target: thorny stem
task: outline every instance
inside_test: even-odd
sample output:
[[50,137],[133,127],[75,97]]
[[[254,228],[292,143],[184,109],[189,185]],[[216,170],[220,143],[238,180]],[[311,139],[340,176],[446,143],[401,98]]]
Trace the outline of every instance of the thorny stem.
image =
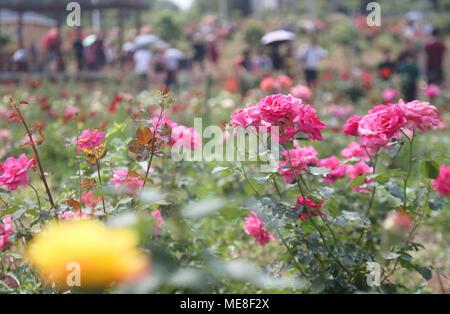
[[49,186],[45,177],[45,175],[39,156],[37,149],[32,137],[32,134],[19,108],[15,102],[12,96],[10,96],[10,101],[14,108],[18,114],[22,124],[23,124],[25,128],[27,133],[33,150],[36,156],[36,158],[38,165],[41,179],[44,185],[49,198],[49,201],[53,209],[55,206],[51,192]]

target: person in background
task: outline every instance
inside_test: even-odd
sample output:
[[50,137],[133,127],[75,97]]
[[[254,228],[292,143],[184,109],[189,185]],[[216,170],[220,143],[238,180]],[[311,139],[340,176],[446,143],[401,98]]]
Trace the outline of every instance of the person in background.
[[139,85],[138,87],[140,92],[148,88],[148,74],[149,74],[152,55],[151,51],[147,48],[141,48],[137,49],[133,56],[133,59],[135,63],[135,72],[139,77]]
[[74,53],[76,59],[78,72],[80,72],[83,70],[84,62],[84,48],[82,42],[81,33],[79,32],[77,32],[77,36],[72,45]]
[[160,85],[162,85],[166,78],[166,62],[163,49],[158,49],[152,59],[152,68],[155,81]]
[[271,48],[270,57],[272,62],[273,68],[274,71],[278,71],[282,69],[283,65],[283,60],[280,54],[278,45],[273,45]]
[[208,40],[207,49],[207,54],[209,59],[214,66],[218,65],[219,59],[218,44],[216,39],[214,35],[210,35],[207,39]]
[[254,58],[252,72],[253,75],[260,78],[265,77],[271,70],[272,66],[271,59],[266,55],[264,47],[259,47],[257,53],[257,54]]
[[283,61],[284,68],[286,69],[286,74],[292,79],[294,79],[295,73],[294,66],[293,53],[293,49],[292,45],[289,45],[286,50],[286,53],[284,58]]
[[320,60],[328,56],[328,52],[321,47],[317,44],[317,40],[315,35],[310,36],[310,43],[300,47],[298,53],[298,57],[303,65],[306,80],[308,87],[312,87],[317,83],[319,64]]
[[250,71],[252,70],[252,61],[251,54],[249,49],[245,49],[247,50],[244,50],[242,57],[241,65],[245,70]]
[[425,45],[426,63],[426,72],[428,84],[436,84],[440,85],[444,80],[443,65],[446,49],[445,43],[440,39],[440,33],[438,29],[433,29],[432,36],[428,43]]
[[202,34],[198,33],[194,35],[193,42],[193,65],[197,65],[200,67],[200,71],[201,73],[204,69],[204,60],[206,53],[206,48],[205,44],[202,39]]
[[396,64],[392,59],[391,61],[391,52],[389,48],[384,48],[383,51],[383,60],[378,65],[378,72],[380,77],[385,80],[389,80],[392,76],[393,73],[395,72]]
[[106,62],[106,57],[104,47],[104,43],[102,35],[99,35],[97,39],[94,43],[93,46],[95,57],[95,68],[96,70],[100,70],[105,66]]
[[179,60],[180,60],[182,56],[177,52],[180,52],[173,48],[171,49],[167,49],[164,53],[167,75],[166,77],[165,84],[168,87],[177,86],[177,74],[179,67]]
[[419,67],[417,63],[417,54],[411,51],[404,56],[404,60],[399,64],[399,72],[401,79],[402,92],[407,103],[416,99],[417,91],[417,83],[419,76],[420,72]]

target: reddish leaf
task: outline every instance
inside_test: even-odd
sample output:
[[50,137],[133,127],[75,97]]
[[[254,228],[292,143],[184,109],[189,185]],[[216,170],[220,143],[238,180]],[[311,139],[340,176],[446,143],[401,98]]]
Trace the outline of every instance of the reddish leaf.
[[77,201],[73,199],[69,199],[68,201],[67,199],[67,204],[71,206],[76,210],[78,211],[81,210],[81,206],[80,205]]
[[144,145],[149,143],[153,137],[153,135],[151,131],[148,127],[141,126],[136,130],[137,139],[139,143]]

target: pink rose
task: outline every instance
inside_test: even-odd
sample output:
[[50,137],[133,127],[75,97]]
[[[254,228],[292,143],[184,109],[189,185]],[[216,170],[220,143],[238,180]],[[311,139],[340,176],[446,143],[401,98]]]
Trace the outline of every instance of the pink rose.
[[309,105],[300,105],[297,109],[297,114],[293,121],[298,127],[301,133],[308,136],[310,140],[318,140],[322,141],[323,139],[321,134],[321,130],[326,128],[326,124],[322,123],[318,116],[316,114],[316,110]]
[[85,129],[82,133],[80,137],[76,140],[77,148],[77,152],[81,152],[82,148],[91,149],[91,150],[101,145],[104,137],[105,135],[106,134],[97,130]]
[[90,207],[95,208],[96,204],[101,201],[102,201],[102,197],[95,198],[93,190],[89,192],[84,192],[80,200],[84,203],[85,203],[87,207]]
[[270,241],[275,242],[275,237],[265,229],[263,228],[264,224],[264,223],[258,216],[254,211],[250,211],[250,215],[253,217],[247,217],[245,218],[246,224],[244,227],[245,232],[250,235],[254,235],[255,241],[259,243],[260,245],[264,246]]
[[244,128],[252,125],[253,126],[258,126],[261,120],[260,115],[260,113],[257,107],[253,105],[249,104],[246,109],[242,109],[236,112],[231,115],[231,125],[235,127],[239,126],[244,127]]
[[283,123],[290,121],[294,117],[296,112],[300,106],[302,100],[288,96],[280,94],[275,94],[266,97],[260,100],[257,107],[261,114],[262,119],[272,124]]
[[295,179],[295,177],[305,172],[301,169],[305,169],[309,165],[318,163],[317,152],[313,146],[303,147],[298,146],[288,151],[283,151],[282,154],[285,157],[286,161],[280,162],[278,163],[279,173],[283,178],[286,184],[292,183]]
[[0,217],[0,251],[4,251],[8,248],[11,243],[9,242],[9,238],[11,235],[15,230],[12,222],[11,215],[10,216],[9,214],[2,217]]
[[78,218],[83,218],[88,219],[93,217],[93,214],[89,214],[84,212],[81,212],[81,210],[77,210],[76,213],[70,210],[68,211],[67,211],[62,214],[58,215],[58,219],[63,220],[70,220]]
[[382,97],[383,101],[387,104],[392,103],[398,98],[400,94],[399,91],[393,88],[387,88],[389,89],[385,89],[382,93]]
[[329,184],[331,184],[337,181],[337,179],[341,178],[341,177],[345,176],[346,170],[345,166],[341,165],[339,160],[336,156],[332,155],[331,157],[319,160],[318,165],[320,167],[324,167],[330,170],[331,172],[325,178],[324,176],[324,181]]
[[369,160],[369,158],[366,151],[358,144],[354,142],[351,142],[346,148],[341,151],[341,154],[344,158],[349,159],[353,157],[360,158],[364,160]]
[[[303,206],[304,207],[303,212],[302,214],[299,214],[299,220],[300,218],[303,222],[304,221],[310,218],[310,216],[326,215],[324,212],[320,211],[320,209],[325,201],[321,201],[323,202],[317,204],[315,203],[307,197],[303,198],[302,196],[298,196],[297,199],[296,207],[300,207],[299,204]],[[305,205],[305,201],[306,199],[306,203]]]
[[346,172],[349,177],[350,181],[352,181],[358,177],[367,173],[373,173],[373,168],[369,166],[363,161],[360,162],[354,165],[346,165]]
[[435,98],[440,96],[441,91],[439,86],[432,84],[430,86],[429,84],[425,91],[426,96],[431,99]]
[[358,133],[360,137],[360,145],[368,150],[370,154],[376,154],[380,148],[386,145],[392,138],[397,136],[401,128],[405,126],[406,122],[405,114],[400,106],[395,104],[386,106],[382,105],[374,107],[374,109],[369,111],[369,114],[364,116],[359,123],[358,129]]
[[271,77],[266,77],[268,78],[263,79],[260,84],[260,89],[264,92],[270,92],[278,89],[276,85],[277,85],[277,83],[275,79]]
[[159,236],[161,232],[162,228],[165,223],[163,219],[159,210],[156,210],[152,212],[152,215],[155,220],[154,234],[155,236]]
[[437,108],[431,105],[427,102],[422,102],[417,100],[403,104],[405,103],[401,100],[399,104],[403,110],[407,121],[406,123],[407,127],[411,130],[418,128],[425,133],[427,128],[428,129],[434,126],[438,126],[440,122],[438,116],[436,112]]
[[278,82],[282,88],[286,90],[290,89],[293,85],[292,79],[289,77],[285,75],[280,75],[278,78]]
[[[368,173],[372,174],[373,172],[373,168],[368,166],[364,161],[362,161],[357,164],[353,165],[346,165],[346,173],[348,174],[350,181],[352,181],[356,179],[356,178],[365,174]],[[351,190],[358,192],[364,190],[369,190],[358,187],[356,187]],[[373,181],[373,179],[368,180],[367,177],[362,185],[363,184],[367,184]]]
[[172,133],[171,138],[174,142],[173,146],[178,147],[182,147],[187,149],[194,150],[200,148],[202,144],[202,139],[199,133],[195,129],[180,125],[178,125],[172,129]]
[[343,133],[349,136],[358,136],[358,131],[359,123],[363,117],[358,116],[354,115],[353,117],[349,118],[343,127]]
[[312,93],[311,89],[309,87],[302,85],[298,85],[291,88],[290,93],[295,97],[303,100],[308,101],[311,99]]
[[0,170],[2,174],[0,178],[0,185],[6,185],[9,191],[14,191],[20,186],[25,186],[29,184],[30,180],[28,176],[27,171],[35,165],[35,159],[31,158],[29,159],[23,154],[19,156],[19,159],[15,159],[14,157],[8,157],[4,164],[0,164]]
[[62,118],[64,122],[65,122],[71,119],[77,113],[79,109],[78,108],[74,106],[67,107]]
[[432,180],[432,183],[436,186],[432,189],[439,191],[439,192],[442,196],[449,195],[450,195],[450,166],[445,165],[441,165],[440,172],[438,178],[434,180]]
[[114,170],[114,173],[113,178],[110,179],[110,183],[115,183],[115,189],[118,190],[119,188],[123,188],[123,192],[130,195],[137,195],[139,188],[143,186],[144,181],[138,177],[128,177],[128,175],[129,171],[125,169],[123,170]]

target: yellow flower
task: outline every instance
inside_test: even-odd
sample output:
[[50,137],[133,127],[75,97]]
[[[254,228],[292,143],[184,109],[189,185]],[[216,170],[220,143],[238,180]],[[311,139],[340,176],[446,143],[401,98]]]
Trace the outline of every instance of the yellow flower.
[[146,274],[149,258],[137,248],[138,240],[137,234],[132,229],[111,229],[106,227],[98,221],[86,220],[84,221],[74,221],[62,223],[52,223],[39,235],[33,239],[27,249],[26,256],[29,261],[38,271],[44,280],[49,283],[53,282],[60,287],[68,287],[72,285],[67,277],[79,275],[71,271],[78,269],[72,266],[77,265],[79,272],[80,289],[95,289],[104,288],[114,282],[133,281]]

